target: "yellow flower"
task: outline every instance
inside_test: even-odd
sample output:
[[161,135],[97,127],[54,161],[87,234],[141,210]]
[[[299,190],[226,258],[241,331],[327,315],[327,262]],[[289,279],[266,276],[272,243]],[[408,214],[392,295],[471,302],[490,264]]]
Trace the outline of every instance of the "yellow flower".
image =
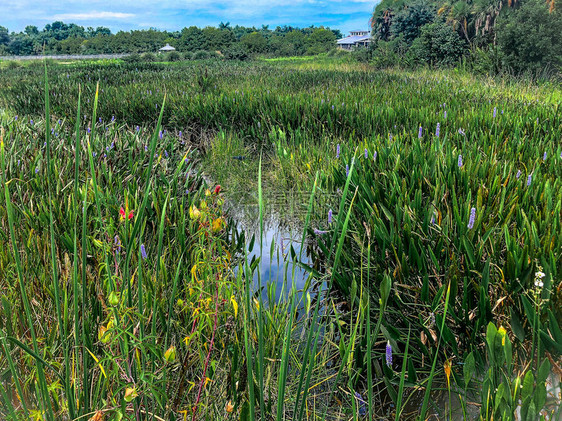
[[450,383],[451,365],[451,360],[449,359],[448,358],[444,364],[444,370],[446,375],[447,381],[447,385],[449,389],[450,387]]
[[232,413],[234,409],[234,405],[233,405],[230,400],[226,405],[225,409],[227,413]]

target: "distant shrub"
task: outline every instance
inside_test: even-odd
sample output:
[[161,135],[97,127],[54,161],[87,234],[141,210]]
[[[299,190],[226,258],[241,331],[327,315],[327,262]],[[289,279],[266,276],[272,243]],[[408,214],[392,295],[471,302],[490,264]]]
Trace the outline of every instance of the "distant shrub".
[[208,59],[210,56],[209,52],[204,50],[200,50],[193,53],[192,59],[195,60],[201,60]]
[[155,54],[151,53],[144,53],[142,56],[142,61],[147,62],[153,62],[157,61]]
[[249,59],[250,58],[247,50],[243,45],[237,44],[233,44],[229,49],[224,52],[224,58],[228,60],[235,60],[244,61]]
[[371,62],[374,66],[379,69],[386,68],[393,66],[399,61],[399,55],[396,50],[396,41],[378,41],[372,53]]
[[344,52],[350,55],[351,57],[357,61],[366,63],[371,61],[373,57],[374,51],[375,49],[373,43],[370,43],[372,44],[366,47],[358,47],[353,50],[350,52]]
[[182,57],[179,52],[175,51],[172,51],[167,54],[166,60],[172,62],[180,61],[182,58]]
[[183,53],[183,59],[186,60],[192,60],[193,58],[194,53],[193,55],[193,53],[188,51],[188,52]]
[[465,58],[464,63],[467,69],[477,74],[492,75],[498,74],[501,70],[502,55],[500,51],[497,47],[492,46],[488,48],[476,48]]
[[328,57],[349,57],[350,53],[350,51],[339,48],[334,48],[330,50],[326,53],[327,58]]
[[130,63],[137,63],[143,61],[141,56],[137,53],[132,53],[134,54],[131,54],[122,58],[123,61]]

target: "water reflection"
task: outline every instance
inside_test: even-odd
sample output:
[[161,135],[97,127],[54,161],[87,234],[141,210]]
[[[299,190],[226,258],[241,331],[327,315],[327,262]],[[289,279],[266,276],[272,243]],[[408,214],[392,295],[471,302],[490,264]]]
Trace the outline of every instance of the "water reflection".
[[[300,295],[307,286],[309,279],[309,274],[298,262],[308,264],[308,257],[302,245],[302,231],[298,227],[280,223],[280,220],[271,215],[265,223],[261,237],[259,230],[259,217],[257,230],[247,226],[244,220],[240,221],[237,228],[239,233],[244,232],[246,237],[246,254],[249,262],[259,261],[253,273],[253,282],[256,289],[261,285],[263,298],[267,298],[267,288],[274,288],[271,294],[275,301],[282,297],[286,298],[294,282],[295,286]],[[254,235],[253,245],[251,239]]]

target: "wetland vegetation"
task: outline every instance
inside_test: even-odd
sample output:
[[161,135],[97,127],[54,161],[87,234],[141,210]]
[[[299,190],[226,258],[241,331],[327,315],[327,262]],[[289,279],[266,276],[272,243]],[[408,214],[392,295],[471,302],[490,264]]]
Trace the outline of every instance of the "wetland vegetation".
[[170,63],[82,62],[0,68],[0,292],[0,417],[10,419],[243,419],[309,420],[416,419],[559,419],[562,340],[562,91],[557,83],[476,77],[458,70],[376,70],[368,65],[332,56],[245,62],[210,60]]

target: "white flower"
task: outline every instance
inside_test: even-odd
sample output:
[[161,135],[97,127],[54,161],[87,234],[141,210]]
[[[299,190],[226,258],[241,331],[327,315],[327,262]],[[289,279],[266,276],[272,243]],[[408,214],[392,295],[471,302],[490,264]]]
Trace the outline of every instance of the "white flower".
[[535,273],[535,278],[537,279],[541,279],[545,277],[545,274],[542,272],[540,271]]

